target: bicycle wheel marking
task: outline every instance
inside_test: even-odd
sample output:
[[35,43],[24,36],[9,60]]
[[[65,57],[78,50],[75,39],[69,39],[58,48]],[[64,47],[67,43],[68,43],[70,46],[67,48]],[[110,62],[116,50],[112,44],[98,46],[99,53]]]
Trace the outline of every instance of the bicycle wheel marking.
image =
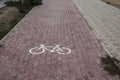
[[[43,44],[40,44],[40,47],[35,47],[30,49],[29,52],[29,53],[34,54],[41,54],[47,51],[49,51],[51,53],[55,52],[56,53],[65,55],[63,54],[70,54],[71,53],[71,49],[65,47],[61,47],[61,45],[56,45],[55,47],[53,46],[47,46]],[[52,48],[52,49],[51,50],[51,48]]]

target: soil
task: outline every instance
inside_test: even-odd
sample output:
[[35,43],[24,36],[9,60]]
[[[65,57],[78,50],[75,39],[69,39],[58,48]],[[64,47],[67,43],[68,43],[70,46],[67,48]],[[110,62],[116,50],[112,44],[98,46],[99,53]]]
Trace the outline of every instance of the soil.
[[5,8],[1,8],[0,11],[0,31],[3,31],[9,28],[10,26],[11,21],[13,21],[16,17],[16,16],[20,15],[20,14],[17,8],[13,7],[3,7]]
[[0,11],[0,40],[13,28],[14,28],[15,25],[24,17],[25,13],[21,13],[20,10],[17,9],[19,8],[13,7],[6,6],[8,7],[1,8]]
[[105,2],[106,2],[106,3],[114,6],[120,9],[120,0],[101,0]]

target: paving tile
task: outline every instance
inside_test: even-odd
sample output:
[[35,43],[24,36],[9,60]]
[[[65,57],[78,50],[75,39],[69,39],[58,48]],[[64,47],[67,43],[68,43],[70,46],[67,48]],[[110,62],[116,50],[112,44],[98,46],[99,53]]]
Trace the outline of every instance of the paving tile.
[[[3,80],[118,80],[117,77],[112,77],[106,74],[108,73],[102,69],[100,62],[100,57],[104,56],[105,54],[104,50],[100,47],[95,37],[92,33],[88,28],[88,26],[79,12],[71,0],[44,0],[43,4],[42,6],[38,6],[34,8],[27,14],[23,20],[18,23],[16,27],[1,43],[4,46],[0,47],[0,79]],[[64,47],[66,47],[72,50],[73,51],[69,54],[58,54],[57,52],[51,53],[47,51],[41,54],[30,54],[28,50],[34,47],[39,47],[40,44],[43,44],[53,46],[58,45],[58,44]]]

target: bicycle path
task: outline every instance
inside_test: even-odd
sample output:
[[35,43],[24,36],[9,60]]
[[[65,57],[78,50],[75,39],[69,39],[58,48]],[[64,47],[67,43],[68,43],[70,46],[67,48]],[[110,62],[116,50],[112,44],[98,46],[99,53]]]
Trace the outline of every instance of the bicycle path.
[[[107,75],[107,72],[102,69],[100,62],[100,57],[104,56],[105,54],[104,50],[100,47],[96,39],[92,33],[89,29],[88,26],[79,12],[71,0],[44,0],[43,4],[42,6],[38,6],[34,8],[27,14],[23,20],[19,22],[12,32],[0,43],[4,45],[0,48],[0,79],[5,80],[118,80],[118,78]],[[62,55],[55,53],[51,53],[47,51],[43,54],[35,55],[29,53],[29,49],[33,48],[34,47],[39,47],[40,44],[51,45],[49,46],[54,46],[59,44],[64,47],[70,48],[72,51],[71,53],[66,55]]]

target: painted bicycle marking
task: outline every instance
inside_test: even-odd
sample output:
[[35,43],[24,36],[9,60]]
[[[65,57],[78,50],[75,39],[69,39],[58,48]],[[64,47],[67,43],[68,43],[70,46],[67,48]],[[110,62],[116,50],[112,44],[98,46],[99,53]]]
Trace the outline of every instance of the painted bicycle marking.
[[41,54],[45,52],[46,51],[48,51],[52,53],[55,52],[59,54],[70,54],[71,53],[71,49],[65,47],[61,47],[61,45],[56,45],[55,47],[53,46],[47,46],[43,44],[40,44],[40,47],[35,47],[30,49],[29,52],[32,54]]

